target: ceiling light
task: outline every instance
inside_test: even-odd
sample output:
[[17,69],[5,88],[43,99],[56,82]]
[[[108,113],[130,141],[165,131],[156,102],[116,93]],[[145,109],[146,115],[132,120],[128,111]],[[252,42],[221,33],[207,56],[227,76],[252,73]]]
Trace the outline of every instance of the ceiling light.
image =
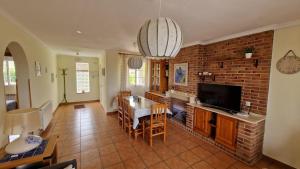
[[83,33],[79,30],[77,30],[76,32],[77,34],[81,34]]
[[181,47],[182,43],[182,35],[181,30],[178,24],[173,20],[167,17],[160,17],[161,5],[161,0],[160,0],[159,15],[159,17],[155,19],[147,20],[144,24],[140,29],[137,38],[137,42],[140,53],[144,56],[158,58],[170,58],[175,57],[178,53]]
[[141,57],[139,56],[134,56],[128,59],[128,67],[131,69],[140,69],[142,67],[143,63],[143,61]]

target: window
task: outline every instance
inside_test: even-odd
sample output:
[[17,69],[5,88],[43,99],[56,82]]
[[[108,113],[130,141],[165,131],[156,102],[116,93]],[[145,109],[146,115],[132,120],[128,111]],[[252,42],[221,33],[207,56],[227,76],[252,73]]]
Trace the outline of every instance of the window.
[[89,65],[88,63],[76,62],[76,79],[77,89],[77,93],[83,93],[90,92],[90,88],[89,73]]
[[14,61],[10,58],[5,58],[5,60],[3,62],[3,70],[4,82],[6,86],[11,85],[16,85],[16,74]]
[[142,68],[138,69],[129,69],[128,74],[128,81],[129,85],[142,86],[146,85],[145,84],[145,64],[144,62]]

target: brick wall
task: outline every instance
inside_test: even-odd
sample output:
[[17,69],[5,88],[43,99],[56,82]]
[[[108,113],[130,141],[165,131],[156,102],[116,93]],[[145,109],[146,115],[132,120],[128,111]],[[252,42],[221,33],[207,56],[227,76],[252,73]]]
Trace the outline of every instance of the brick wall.
[[197,85],[200,81],[200,80],[197,74],[201,68],[201,61],[204,55],[204,46],[200,45],[196,45],[185,48],[182,48],[178,54],[174,59],[170,59],[169,62],[169,68],[170,72],[169,81],[169,89],[174,86],[174,64],[183,63],[188,63],[188,70],[189,68],[188,77],[188,86],[181,86],[177,85],[176,84],[175,89],[183,92],[196,94],[197,90]]
[[191,130],[193,130],[193,124],[194,112],[194,108],[193,106],[187,105],[186,110],[187,114],[186,119],[186,126]]
[[237,143],[236,152],[237,156],[247,163],[252,164],[254,163],[262,157],[263,135],[264,137],[264,126],[265,122],[263,121],[257,124],[253,124],[242,122],[240,121],[238,125]]
[[[170,60],[170,70],[169,87],[173,86],[174,64],[179,63],[188,63],[189,65],[188,86],[175,86],[175,89],[181,91],[196,94],[197,92],[197,84],[200,80],[197,74],[198,72],[205,71],[212,72],[215,76],[215,81],[208,79],[203,82],[207,83],[211,83],[235,85],[242,86],[242,99],[241,104],[243,108],[246,100],[252,102],[252,112],[262,114],[266,114],[267,101],[270,71],[272,53],[273,35],[273,30],[228,40],[206,45],[196,45],[189,47],[183,48],[175,58],[175,59]],[[243,51],[245,47],[254,46],[255,51],[252,59],[245,59]],[[259,62],[258,67],[255,67],[253,63],[257,58]],[[219,67],[222,62],[223,64],[223,68]]]

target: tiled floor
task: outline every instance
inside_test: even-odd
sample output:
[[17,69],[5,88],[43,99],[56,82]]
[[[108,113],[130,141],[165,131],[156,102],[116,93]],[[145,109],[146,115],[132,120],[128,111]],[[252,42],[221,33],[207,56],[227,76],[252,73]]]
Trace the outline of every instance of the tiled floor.
[[184,168],[196,169],[258,169],[262,168],[267,169],[275,169],[284,168],[274,164],[267,159],[263,159],[254,166],[247,166],[225,154],[215,147],[200,140],[190,135],[180,128],[168,123],[168,132],[167,141],[164,145],[160,138],[155,139],[153,147],[151,149],[148,143],[140,138],[136,141],[129,138],[127,134],[121,128],[118,124],[117,119],[115,115],[107,115],[102,111],[101,106],[97,103],[85,104],[86,108],[75,110],[73,105],[62,106],[57,111],[50,130],[48,134],[55,134],[60,136],[58,145],[59,161],[63,161],[76,158],[80,169],[98,169],[102,168],[117,169],[141,169],[145,168],[154,169],[186,169]]

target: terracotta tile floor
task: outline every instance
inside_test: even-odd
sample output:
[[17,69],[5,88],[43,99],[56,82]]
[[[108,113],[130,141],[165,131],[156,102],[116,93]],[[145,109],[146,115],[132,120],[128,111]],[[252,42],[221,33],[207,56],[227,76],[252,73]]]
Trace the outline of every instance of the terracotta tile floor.
[[74,109],[73,105],[68,105],[59,107],[52,122],[52,126],[47,135],[60,135],[58,146],[59,161],[63,161],[71,159],[77,159],[79,168],[84,169],[98,169],[102,168],[117,169],[141,169],[145,168],[158,169],[186,169],[184,168],[194,169],[281,169],[285,168],[277,165],[266,159],[261,160],[254,166],[248,166],[232,158],[221,151],[214,146],[208,144],[190,135],[180,128],[168,123],[168,131],[167,142],[164,144],[160,138],[155,139],[153,147],[151,149],[148,143],[140,138],[138,140],[130,139],[126,133],[121,128],[118,124],[116,115],[106,115],[101,107],[99,103],[90,103],[85,105],[86,107],[82,109]]

